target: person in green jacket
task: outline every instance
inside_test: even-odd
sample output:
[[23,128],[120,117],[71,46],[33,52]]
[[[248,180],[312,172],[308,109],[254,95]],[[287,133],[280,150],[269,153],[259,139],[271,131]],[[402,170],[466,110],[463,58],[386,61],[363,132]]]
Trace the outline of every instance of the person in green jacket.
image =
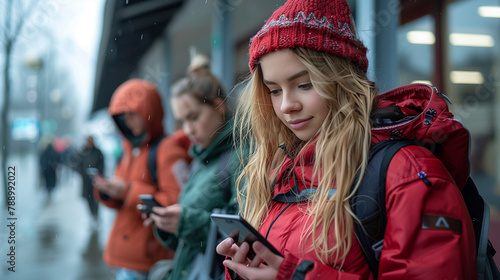
[[[192,143],[189,152],[193,159],[189,179],[184,185],[177,204],[165,207],[156,207],[152,210],[159,215],[152,214],[145,221],[145,225],[154,224],[156,237],[165,246],[175,251],[175,258],[170,270],[165,278],[179,280],[193,278],[191,272],[200,269],[193,264],[198,254],[205,251],[211,221],[210,216],[214,209],[223,209],[231,214],[237,212],[236,206],[235,181],[238,175],[239,157],[233,147],[232,123],[226,102],[226,96],[220,82],[208,69],[208,62],[200,65],[190,67],[190,74],[175,84],[172,89],[171,105],[174,116],[182,125],[184,131]],[[223,274],[222,260],[220,261],[220,270]]]

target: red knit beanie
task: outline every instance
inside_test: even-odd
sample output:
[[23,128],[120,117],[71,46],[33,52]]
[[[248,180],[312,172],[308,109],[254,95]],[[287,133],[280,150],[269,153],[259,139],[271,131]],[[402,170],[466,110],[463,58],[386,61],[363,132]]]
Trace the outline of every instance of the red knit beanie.
[[350,9],[345,0],[289,0],[281,7],[274,12],[267,22],[261,29],[250,41],[251,44],[249,54],[250,58],[249,65],[252,74],[258,64],[259,58],[266,54],[280,49],[301,47],[329,53],[338,56],[347,58],[359,66],[366,72],[368,67],[368,61],[366,55],[367,49],[357,37],[355,33]]

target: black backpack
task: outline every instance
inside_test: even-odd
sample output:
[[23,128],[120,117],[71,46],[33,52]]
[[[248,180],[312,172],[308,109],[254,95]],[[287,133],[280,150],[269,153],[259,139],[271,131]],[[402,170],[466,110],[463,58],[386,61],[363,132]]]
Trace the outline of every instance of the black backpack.
[[[385,186],[387,169],[391,160],[396,152],[403,147],[410,145],[416,145],[416,141],[400,139],[398,140],[385,140],[378,143],[373,146],[370,151],[369,160],[365,174],[359,187],[356,193],[351,200],[351,206],[354,212],[360,220],[361,224],[355,222],[355,229],[366,260],[375,280],[378,276],[378,268],[380,255],[382,248],[384,235],[387,222],[385,207]],[[469,177],[465,186],[461,192],[472,220],[476,239],[478,274],[478,279],[500,279],[500,273],[493,259],[495,251],[491,243],[488,239],[489,217],[489,208],[480,195],[472,179]],[[425,183],[426,178],[422,177]]]
[[152,179],[155,184],[157,183],[157,163],[156,159],[157,157],[157,149],[159,144],[166,136],[167,135],[162,135],[151,143],[150,146],[148,160],[148,169],[150,173]]

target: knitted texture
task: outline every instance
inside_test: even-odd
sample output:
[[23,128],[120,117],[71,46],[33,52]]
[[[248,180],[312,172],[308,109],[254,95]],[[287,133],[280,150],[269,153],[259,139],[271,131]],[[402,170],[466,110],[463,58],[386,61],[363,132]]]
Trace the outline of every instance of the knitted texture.
[[345,0],[289,0],[274,12],[267,22],[261,29],[250,41],[250,48],[249,55],[250,57],[249,66],[252,73],[257,66],[259,58],[266,54],[280,49],[301,47],[329,53],[349,59],[358,65],[366,72],[368,65],[368,61],[366,55],[367,49],[357,37],[354,28],[350,9]]

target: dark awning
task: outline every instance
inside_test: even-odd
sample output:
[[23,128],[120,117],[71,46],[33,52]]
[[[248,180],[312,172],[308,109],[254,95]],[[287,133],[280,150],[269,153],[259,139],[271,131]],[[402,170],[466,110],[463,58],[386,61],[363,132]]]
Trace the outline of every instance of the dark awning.
[[104,15],[102,37],[98,55],[92,112],[105,108],[109,105],[110,98],[115,89],[122,83],[130,77],[141,57],[158,36],[162,35],[169,21],[182,5],[183,0],[106,0]]

